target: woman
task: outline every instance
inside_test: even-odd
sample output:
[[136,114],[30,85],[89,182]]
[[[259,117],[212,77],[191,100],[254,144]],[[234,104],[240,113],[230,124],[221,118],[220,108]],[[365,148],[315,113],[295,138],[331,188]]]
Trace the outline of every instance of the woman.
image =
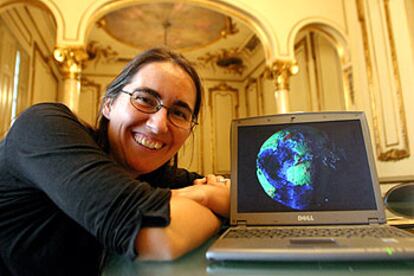
[[41,104],[33,106],[19,116],[0,146],[0,275],[97,275],[102,265],[104,252],[117,252],[133,259],[168,260],[174,259],[195,248],[217,231],[220,226],[219,216],[228,216],[229,202],[229,183],[224,185],[213,174],[205,177],[169,166],[169,161],[182,146],[196,124],[201,102],[201,85],[197,73],[183,57],[165,49],[152,49],[141,54],[128,64],[109,86],[102,102],[98,128],[94,130],[81,124],[68,108],[60,104]]

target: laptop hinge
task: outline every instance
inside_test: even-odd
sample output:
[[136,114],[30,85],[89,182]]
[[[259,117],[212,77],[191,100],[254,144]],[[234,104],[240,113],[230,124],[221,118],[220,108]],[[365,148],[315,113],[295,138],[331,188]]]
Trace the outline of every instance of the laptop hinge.
[[241,227],[246,227],[247,226],[247,222],[244,220],[238,220],[237,223],[238,226]]
[[369,225],[379,225],[380,224],[378,218],[369,218],[368,221]]

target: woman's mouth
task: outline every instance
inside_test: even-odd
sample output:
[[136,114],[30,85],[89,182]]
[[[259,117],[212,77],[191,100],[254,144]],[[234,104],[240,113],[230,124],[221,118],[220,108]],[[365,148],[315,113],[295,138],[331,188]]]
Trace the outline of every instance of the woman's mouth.
[[164,144],[158,141],[156,141],[145,136],[139,134],[135,134],[134,137],[135,141],[142,146],[149,149],[154,150],[158,150],[164,146]]

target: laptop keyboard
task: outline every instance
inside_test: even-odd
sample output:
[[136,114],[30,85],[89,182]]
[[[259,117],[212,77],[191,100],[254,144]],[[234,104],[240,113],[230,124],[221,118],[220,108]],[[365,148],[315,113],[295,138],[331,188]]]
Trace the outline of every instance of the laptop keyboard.
[[348,238],[354,237],[365,238],[363,237],[382,238],[410,237],[410,234],[404,232],[390,227],[347,227],[343,228],[335,227],[326,228],[318,227],[294,228],[284,227],[282,228],[257,228],[231,229],[225,236],[225,238],[292,238],[315,237],[325,237]]

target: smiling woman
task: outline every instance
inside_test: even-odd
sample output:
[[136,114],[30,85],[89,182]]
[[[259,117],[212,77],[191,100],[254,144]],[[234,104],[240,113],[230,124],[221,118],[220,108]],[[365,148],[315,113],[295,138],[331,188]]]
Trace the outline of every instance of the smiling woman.
[[[178,66],[169,62],[155,62],[143,66],[135,75],[122,91],[135,91],[134,94],[140,96],[140,101],[136,100],[131,101],[131,97],[122,92],[115,100],[106,100],[103,107],[103,114],[108,121],[108,134],[110,142],[111,154],[121,163],[125,162],[127,167],[140,174],[151,172],[172,158],[183,144],[191,132],[192,111],[195,105],[196,99],[195,85],[187,73]],[[152,97],[154,106],[151,113],[140,108],[143,102],[147,105],[151,105],[150,101]],[[179,107],[189,114],[188,118],[178,117]],[[183,118],[184,128],[174,123],[178,118]],[[161,108],[157,102],[161,101],[169,107]],[[138,92],[144,90],[148,92]]]
[[196,124],[201,102],[201,84],[197,74],[189,63],[181,56],[163,48],[147,50],[130,62],[108,87],[102,102],[99,123],[96,129],[83,125],[66,106],[59,104],[38,104],[23,112],[0,144],[0,275],[98,275],[102,267],[105,254],[113,252],[135,258],[157,260],[172,260],[197,247],[217,231],[220,226],[219,216],[228,216],[229,202],[229,185],[222,185],[213,174],[206,177],[169,165],[169,161],[182,146]]

